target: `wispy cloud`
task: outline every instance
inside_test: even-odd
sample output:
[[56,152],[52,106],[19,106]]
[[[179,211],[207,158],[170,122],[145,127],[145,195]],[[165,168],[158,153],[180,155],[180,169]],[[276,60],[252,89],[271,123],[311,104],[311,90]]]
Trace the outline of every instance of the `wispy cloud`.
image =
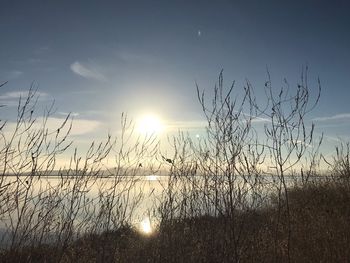
[[[28,91],[14,91],[12,92],[8,92],[0,96],[0,100],[19,99],[21,97],[27,97],[28,95]],[[44,92],[38,92],[38,90],[35,94],[39,97],[43,99],[48,97],[48,94]]]
[[[69,133],[70,136],[78,136],[88,134],[95,131],[102,126],[102,123],[96,120],[92,120],[75,118],[72,122],[72,127]],[[50,117],[46,122],[46,127],[50,134],[54,132],[59,128],[61,128],[61,134],[65,134],[68,130],[70,125],[68,122],[63,128],[62,125],[66,119],[64,118]],[[16,126],[16,122],[10,121],[5,124],[4,131],[5,136],[11,136],[12,132],[14,131]],[[38,117],[37,120],[31,128],[34,129],[42,129],[42,119]]]
[[[86,134],[90,133],[102,126],[102,123],[96,120],[92,120],[75,118],[74,119],[72,123],[72,128],[70,132],[70,135],[74,136]],[[52,117],[51,119],[50,117],[47,124],[50,129],[56,129],[63,123],[64,119],[60,118],[56,118]]]
[[[1,105],[12,106],[17,106],[20,98],[27,98],[28,94],[28,90],[26,91],[14,91],[5,93],[2,95],[0,95],[0,103]],[[50,97],[48,93],[36,91],[35,93],[36,97],[37,95],[38,101],[44,101],[49,99]]]
[[100,81],[106,81],[106,77],[95,69],[82,64],[83,63],[81,63],[77,61],[70,65],[70,69],[76,74],[83,77],[88,79],[92,79]]
[[337,114],[332,116],[318,117],[313,119],[313,121],[330,121],[337,120],[350,119],[350,113],[344,113],[340,114]]
[[[194,120],[192,121],[176,121],[169,123],[165,125],[168,130],[192,130],[203,129],[207,127],[208,125],[208,121],[206,120]],[[269,122],[269,120],[265,118],[258,117],[254,117],[252,120],[253,123],[264,123]]]
[[68,116],[69,115],[73,117],[76,117],[80,115],[78,112],[69,112],[71,113],[65,112],[60,112],[62,111],[58,112],[57,113],[57,114],[65,116]]
[[14,70],[9,72],[9,77],[10,79],[14,79],[17,78],[23,74],[23,72],[18,70]]
[[267,118],[257,117],[252,117],[252,123],[262,123],[271,122],[271,120]]
[[207,121],[175,121],[165,125],[167,130],[189,130],[202,129],[206,127],[207,125]]
[[0,80],[6,81],[18,78],[19,77],[23,74],[23,72],[18,70],[7,70],[5,71],[0,71]]

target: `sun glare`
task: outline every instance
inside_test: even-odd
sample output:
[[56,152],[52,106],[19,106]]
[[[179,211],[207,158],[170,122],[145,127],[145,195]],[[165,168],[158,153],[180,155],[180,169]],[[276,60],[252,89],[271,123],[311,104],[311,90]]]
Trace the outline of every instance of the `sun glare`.
[[158,180],[158,176],[156,175],[148,175],[147,177],[146,175],[146,180],[149,181],[157,181]]
[[140,224],[141,228],[141,231],[146,234],[150,234],[152,231],[151,223],[149,217],[147,217],[143,219]]
[[146,135],[159,134],[164,128],[160,120],[157,116],[153,115],[146,115],[140,119],[138,123],[138,131],[142,134]]

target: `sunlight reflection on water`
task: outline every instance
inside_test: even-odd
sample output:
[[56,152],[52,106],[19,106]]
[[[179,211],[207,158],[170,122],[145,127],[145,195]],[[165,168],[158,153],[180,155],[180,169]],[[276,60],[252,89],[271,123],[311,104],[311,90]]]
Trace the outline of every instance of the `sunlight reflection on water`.
[[[89,204],[87,207],[93,213],[99,213],[102,205],[101,200],[107,201],[114,192],[118,195],[116,203],[123,204],[123,209],[125,209],[126,215],[134,225],[138,225],[145,220],[145,215],[150,214],[150,211],[154,208],[162,193],[167,181],[167,176],[159,176],[152,174],[152,175],[141,177],[111,177],[83,179],[80,182],[78,177],[43,176],[32,179],[30,186],[26,184],[28,178],[23,178],[12,176],[6,178],[4,184],[13,184],[15,190],[15,185],[20,185],[24,190],[29,189],[30,204],[27,206],[33,206],[38,202],[46,205],[45,199],[56,200],[62,198],[60,206],[64,209],[68,207],[75,187],[79,185],[79,189],[76,194],[81,194],[81,200]],[[17,217],[15,211],[11,215],[4,213],[0,219],[0,228],[6,228],[12,219],[16,221]],[[144,226],[144,232],[148,231]],[[36,209],[41,210],[38,207]]]
[[[168,195],[170,177],[151,174],[147,176],[99,177],[90,177],[88,178],[75,176],[46,176],[27,178],[29,177],[6,177],[3,185],[8,184],[13,184],[13,189],[12,193],[16,193],[16,186],[20,186],[23,195],[23,190],[28,189],[28,194],[30,201],[26,205],[28,210],[32,209],[36,209],[34,220],[40,220],[40,213],[53,209],[54,213],[62,216],[57,216],[58,220],[63,220],[76,210],[68,210],[77,207],[79,208],[74,224],[84,224],[87,217],[90,221],[86,224],[90,227],[96,221],[100,220],[100,214],[105,212],[106,206],[112,201],[113,212],[117,216],[125,216],[122,219],[138,228],[145,234],[149,234],[154,230],[151,228],[158,224],[157,218],[151,213],[158,210],[160,202],[164,202],[164,195]],[[9,202],[18,207],[10,213],[3,213],[0,218],[0,228],[6,228],[15,222],[17,217],[17,213],[22,205],[23,200],[17,200],[13,195],[9,195]],[[188,181],[180,183],[172,188],[172,195],[178,190],[179,194],[184,193],[184,185],[188,192],[192,187],[191,183],[195,182],[200,189],[206,189],[206,182],[201,176],[197,176]],[[199,206],[204,205],[206,196],[201,196],[200,191],[196,198]],[[73,204],[71,200],[76,194],[80,199]],[[225,182],[219,182],[221,189],[225,190]],[[81,203],[86,207],[80,208]]]
[[145,234],[151,234],[153,230],[152,229],[151,222],[149,217],[145,217],[140,223],[140,230]]
[[159,178],[159,176],[155,175],[148,175],[147,177],[146,175],[146,180],[151,181],[157,181]]

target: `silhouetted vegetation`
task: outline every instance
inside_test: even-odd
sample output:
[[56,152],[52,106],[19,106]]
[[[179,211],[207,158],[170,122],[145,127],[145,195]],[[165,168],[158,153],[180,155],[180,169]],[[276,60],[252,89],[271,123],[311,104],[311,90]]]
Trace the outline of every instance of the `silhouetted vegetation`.
[[[169,141],[172,151],[165,156],[160,150],[156,136],[135,136],[132,123],[122,114],[121,135],[115,139],[109,136],[102,143],[92,143],[86,154],[79,154],[68,138],[71,127],[70,116],[63,120],[61,125],[53,130],[47,124],[52,114],[51,106],[40,120],[35,115],[35,89],[30,89],[27,97],[19,102],[16,125],[1,122],[0,135],[1,176],[0,181],[0,216],[1,232],[0,261],[5,262],[346,262],[350,260],[350,183],[349,143],[338,146],[333,160],[327,160],[319,153],[322,137],[316,139],[314,124],[307,122],[307,116],[317,104],[320,96],[320,83],[311,93],[305,71],[294,89],[286,82],[281,89],[273,90],[270,77],[264,86],[266,96],[264,105],[255,97],[253,88],[248,81],[241,94],[233,85],[225,89],[222,72],[212,97],[197,89],[199,101],[207,121],[206,135],[194,140],[189,134],[180,133]],[[143,199],[151,197],[153,203],[152,216],[154,223],[152,233],[141,233],[135,224],[135,216]],[[142,189],[142,177],[162,171],[167,177],[161,184],[162,193],[156,197]],[[71,149],[72,155],[70,162],[64,167],[57,167],[58,157]],[[318,166],[323,159],[328,168],[327,172],[322,172]],[[55,182],[45,181],[48,175],[55,175]],[[261,131],[256,130],[260,122]]]
[[121,227],[115,230],[98,234],[87,234],[70,244],[68,249],[62,254],[55,246],[48,244],[25,246],[15,252],[3,251],[1,257],[4,262],[55,262],[60,260],[64,262],[185,262],[235,262],[237,256],[233,252],[235,244],[232,244],[232,228],[239,226],[239,233],[242,237],[238,250],[240,260],[244,262],[273,262],[276,257],[280,263],[288,260],[287,250],[288,231],[289,227],[285,217],[290,216],[292,230],[290,240],[290,254],[294,262],[348,262],[350,253],[349,240],[350,228],[349,224],[350,216],[350,193],[349,188],[340,183],[329,182],[321,184],[316,183],[290,190],[290,213],[282,212],[277,235],[278,239],[278,255],[274,254],[275,225],[280,208],[275,199],[271,199],[271,205],[263,209],[236,212],[235,221],[226,216],[203,216],[162,222],[157,230],[152,235],[146,236],[130,226]]

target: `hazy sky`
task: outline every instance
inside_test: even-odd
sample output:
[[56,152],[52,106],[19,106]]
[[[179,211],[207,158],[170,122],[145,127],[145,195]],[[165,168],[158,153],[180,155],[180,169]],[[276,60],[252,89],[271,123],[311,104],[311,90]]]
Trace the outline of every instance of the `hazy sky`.
[[297,83],[303,66],[309,65],[310,89],[316,88],[317,76],[321,79],[322,91],[320,104],[310,117],[315,119],[318,133],[324,131],[328,136],[349,138],[350,122],[350,30],[350,1],[323,1],[319,0],[289,1],[240,1],[236,0],[218,1],[86,1],[29,1],[1,0],[0,17],[0,81],[10,81],[0,91],[0,101],[11,106],[19,91],[26,90],[34,80],[39,86],[42,101],[56,100],[57,109],[56,118],[62,118],[65,113],[74,111],[76,122],[80,125],[75,135],[97,136],[114,128],[114,123],[119,123],[121,112],[127,112],[134,118],[148,112],[156,113],[168,124],[188,126],[202,119],[201,111],[196,99],[195,82],[207,90],[214,86],[219,72],[223,68],[226,83],[236,80],[237,90],[242,89],[247,78],[260,92],[266,79],[266,68],[268,68],[277,87],[281,86],[283,78],[287,78],[292,86]]

